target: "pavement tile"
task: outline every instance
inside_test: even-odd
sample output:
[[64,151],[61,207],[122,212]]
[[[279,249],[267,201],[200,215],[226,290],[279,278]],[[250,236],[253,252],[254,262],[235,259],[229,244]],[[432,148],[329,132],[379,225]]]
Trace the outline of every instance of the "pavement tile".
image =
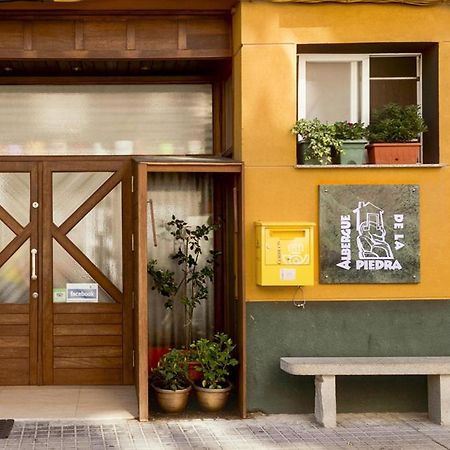
[[324,429],[317,425],[311,415],[257,415],[245,420],[206,419],[159,419],[144,424],[133,420],[102,423],[95,421],[81,421],[73,422],[63,421],[16,421],[12,431],[8,439],[0,440],[0,450],[107,450],[111,449],[126,450],[156,450],[179,449],[212,450],[267,449],[298,450],[309,449],[332,450],[340,449],[361,450],[371,449],[380,450],[415,450],[450,449],[450,427],[443,427],[430,423],[425,414],[372,414],[339,414],[338,425],[335,429]]

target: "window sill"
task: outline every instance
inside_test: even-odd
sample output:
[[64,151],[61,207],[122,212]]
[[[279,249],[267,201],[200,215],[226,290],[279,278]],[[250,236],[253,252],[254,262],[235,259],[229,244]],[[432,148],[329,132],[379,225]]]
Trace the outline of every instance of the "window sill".
[[295,165],[294,167],[297,169],[386,169],[393,168],[397,169],[408,168],[440,168],[447,167],[447,164],[386,164],[378,165],[374,164],[354,165],[349,165],[332,164],[328,165]]

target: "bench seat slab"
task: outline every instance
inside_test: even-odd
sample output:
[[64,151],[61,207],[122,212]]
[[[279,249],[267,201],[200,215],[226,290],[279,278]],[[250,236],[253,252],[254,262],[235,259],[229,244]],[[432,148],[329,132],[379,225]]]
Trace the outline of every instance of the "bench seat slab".
[[293,375],[376,375],[450,375],[450,357],[424,357],[280,357],[280,366],[282,370]]

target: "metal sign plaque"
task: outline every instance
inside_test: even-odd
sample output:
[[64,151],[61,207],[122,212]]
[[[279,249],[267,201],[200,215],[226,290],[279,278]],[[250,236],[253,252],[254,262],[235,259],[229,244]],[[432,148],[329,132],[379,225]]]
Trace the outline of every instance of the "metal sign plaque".
[[320,283],[418,283],[420,279],[419,204],[419,185],[320,185]]

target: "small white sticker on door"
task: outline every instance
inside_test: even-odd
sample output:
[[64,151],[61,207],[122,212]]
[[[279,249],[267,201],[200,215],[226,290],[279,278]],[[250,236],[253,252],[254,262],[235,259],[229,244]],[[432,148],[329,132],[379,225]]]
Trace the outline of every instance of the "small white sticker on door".
[[56,303],[62,303],[66,302],[66,289],[62,288],[54,288],[53,291],[53,302]]
[[280,269],[280,279],[283,281],[295,281],[296,277],[296,269],[287,269],[284,268]]

